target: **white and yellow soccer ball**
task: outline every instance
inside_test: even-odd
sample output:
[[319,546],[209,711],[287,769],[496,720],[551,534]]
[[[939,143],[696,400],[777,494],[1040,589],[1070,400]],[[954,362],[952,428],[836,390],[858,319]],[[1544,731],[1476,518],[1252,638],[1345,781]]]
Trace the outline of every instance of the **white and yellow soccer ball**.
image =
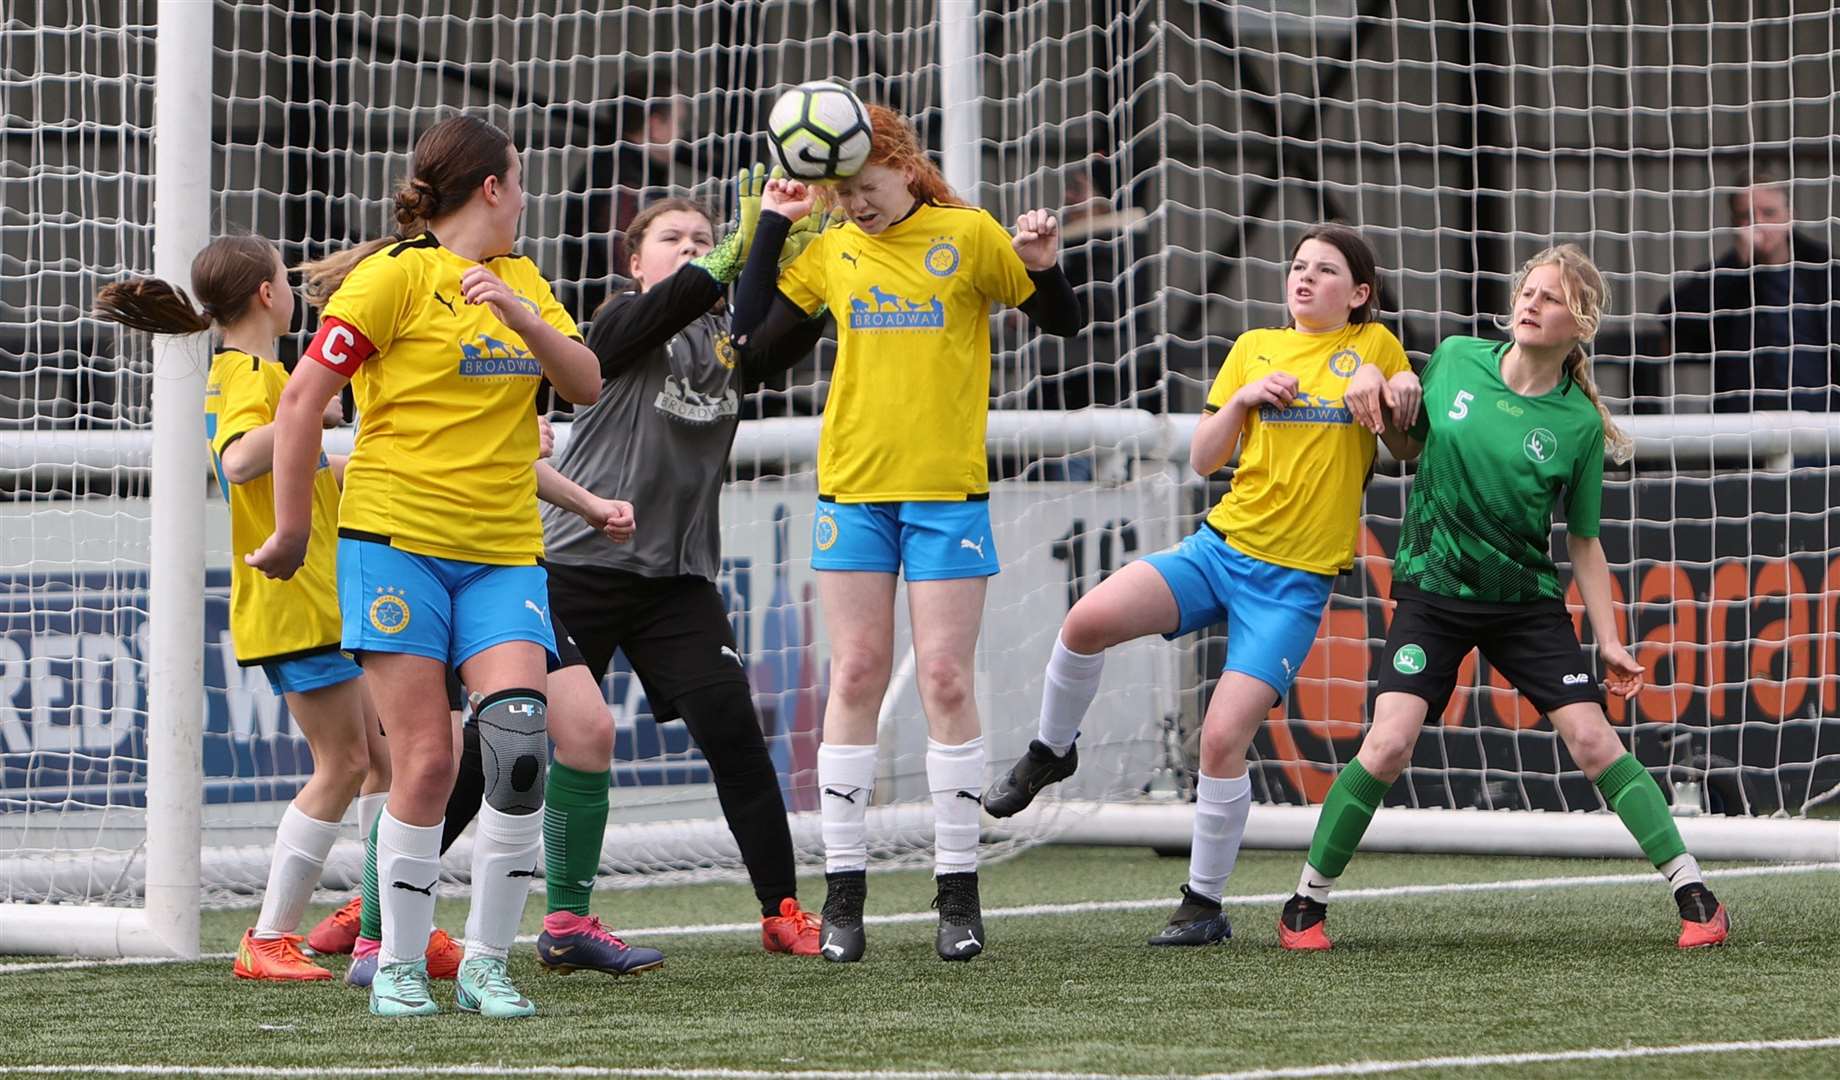
[[798,85],[779,96],[769,115],[768,130],[779,165],[788,176],[803,181],[833,180],[854,176],[864,165],[871,150],[871,131],[867,111],[860,99],[845,86],[831,81],[812,81]]

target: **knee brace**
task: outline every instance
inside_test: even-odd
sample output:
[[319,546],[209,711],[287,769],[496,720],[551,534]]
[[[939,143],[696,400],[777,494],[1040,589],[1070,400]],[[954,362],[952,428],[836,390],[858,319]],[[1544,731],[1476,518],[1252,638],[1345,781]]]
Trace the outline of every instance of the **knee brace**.
[[475,722],[479,732],[485,803],[504,814],[521,815],[534,813],[542,808],[548,753],[545,695],[538,691],[526,689],[508,689],[487,696],[475,709]]

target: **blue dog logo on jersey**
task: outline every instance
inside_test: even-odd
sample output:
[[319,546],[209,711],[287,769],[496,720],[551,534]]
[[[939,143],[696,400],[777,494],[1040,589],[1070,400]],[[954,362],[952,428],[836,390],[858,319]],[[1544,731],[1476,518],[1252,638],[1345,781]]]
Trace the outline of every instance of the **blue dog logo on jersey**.
[[1344,404],[1343,399],[1318,396],[1301,391],[1285,409],[1276,409],[1270,406],[1262,406],[1260,410],[1261,421],[1268,423],[1295,424],[1348,424],[1352,422],[1351,414]]
[[541,377],[541,367],[529,350],[481,332],[473,341],[460,343],[461,359],[459,369],[460,375],[471,377],[516,376]]
[[888,292],[877,286],[870,286],[868,299],[852,295],[849,325],[852,330],[943,329],[945,325],[942,300],[936,294],[926,301],[913,300]]

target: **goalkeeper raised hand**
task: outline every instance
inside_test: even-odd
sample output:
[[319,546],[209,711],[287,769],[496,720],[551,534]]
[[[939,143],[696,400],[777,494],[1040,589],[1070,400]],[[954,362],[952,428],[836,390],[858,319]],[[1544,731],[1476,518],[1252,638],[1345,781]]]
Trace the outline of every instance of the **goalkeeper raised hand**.
[[[721,242],[695,261],[719,281],[730,284],[738,278],[756,235],[769,174],[763,163],[739,171],[735,180],[738,211],[737,222]],[[802,216],[787,235],[779,255],[779,266],[783,268],[799,255],[823,229],[834,223],[841,224],[842,216],[824,212]],[[775,169],[770,177],[774,180],[783,180],[783,170]]]

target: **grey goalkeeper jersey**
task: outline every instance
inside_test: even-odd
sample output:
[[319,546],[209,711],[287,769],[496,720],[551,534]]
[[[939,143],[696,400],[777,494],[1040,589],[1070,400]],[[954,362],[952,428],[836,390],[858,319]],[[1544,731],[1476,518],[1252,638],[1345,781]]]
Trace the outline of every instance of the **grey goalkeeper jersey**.
[[599,497],[626,500],[634,505],[635,533],[628,544],[616,544],[574,514],[545,503],[542,507],[547,559],[559,563],[604,567],[648,577],[696,576],[715,581],[720,568],[719,496],[736,430],[742,385],[788,367],[810,351],[823,327],[818,320],[756,360],[731,345],[727,317],[710,312],[723,288],[701,268],[687,265],[647,292],[622,291],[595,313],[586,342],[600,360],[604,380],[598,401],[575,414],[570,441],[553,463],[560,472]]

